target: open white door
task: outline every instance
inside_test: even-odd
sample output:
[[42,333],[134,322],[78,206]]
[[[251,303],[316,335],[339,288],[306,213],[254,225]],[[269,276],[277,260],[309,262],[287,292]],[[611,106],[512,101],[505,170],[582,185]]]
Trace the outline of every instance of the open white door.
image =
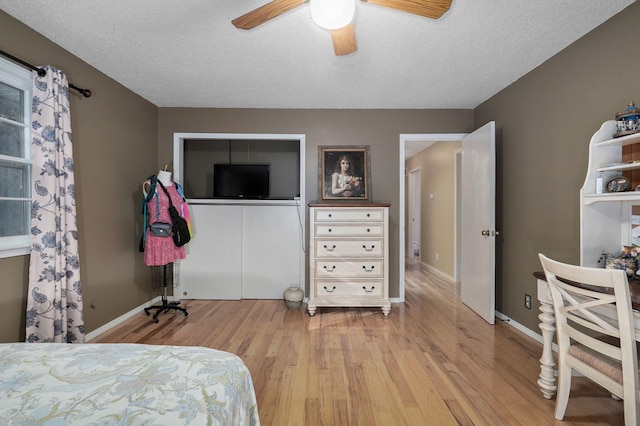
[[495,225],[495,122],[490,122],[462,139],[461,232],[461,300],[491,325],[495,323],[495,238],[496,234]]

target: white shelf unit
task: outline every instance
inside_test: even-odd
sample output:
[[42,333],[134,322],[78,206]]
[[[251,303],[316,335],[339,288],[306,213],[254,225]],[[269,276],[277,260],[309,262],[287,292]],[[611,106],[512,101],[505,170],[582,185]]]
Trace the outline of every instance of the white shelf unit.
[[614,254],[620,252],[623,246],[631,244],[631,216],[632,206],[640,204],[640,191],[615,192],[596,193],[596,178],[601,177],[605,184],[612,178],[619,175],[624,171],[640,169],[640,163],[622,163],[622,146],[640,143],[640,133],[618,138],[613,138],[613,134],[617,131],[615,120],[610,120],[605,122],[597,132],[592,136],[589,147],[589,162],[585,180],[580,192],[580,213],[581,219],[580,228],[581,242],[580,247],[581,265],[594,267],[603,266],[598,264],[598,260],[603,252]]
[[174,180],[182,184],[186,173],[184,157],[185,141],[243,141],[250,140],[267,145],[272,141],[291,141],[299,144],[299,195],[286,199],[247,200],[243,199],[188,198],[195,236],[187,246],[187,258],[181,261],[180,286],[175,293],[186,299],[281,299],[284,291],[294,284],[305,289],[305,258],[304,253],[305,217],[305,134],[248,134],[226,133],[174,133]]

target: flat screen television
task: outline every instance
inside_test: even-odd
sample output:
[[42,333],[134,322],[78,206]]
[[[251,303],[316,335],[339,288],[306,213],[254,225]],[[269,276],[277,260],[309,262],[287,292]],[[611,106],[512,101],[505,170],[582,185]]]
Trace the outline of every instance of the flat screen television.
[[214,192],[214,198],[231,198],[258,199],[269,198],[269,164],[214,164],[213,184]]

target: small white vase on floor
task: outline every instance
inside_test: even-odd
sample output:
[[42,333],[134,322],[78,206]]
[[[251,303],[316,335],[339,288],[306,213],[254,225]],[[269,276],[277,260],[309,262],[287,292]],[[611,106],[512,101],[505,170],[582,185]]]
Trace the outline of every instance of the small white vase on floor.
[[304,293],[298,286],[292,285],[288,289],[284,291],[283,297],[286,305],[289,309],[298,309],[303,301]]

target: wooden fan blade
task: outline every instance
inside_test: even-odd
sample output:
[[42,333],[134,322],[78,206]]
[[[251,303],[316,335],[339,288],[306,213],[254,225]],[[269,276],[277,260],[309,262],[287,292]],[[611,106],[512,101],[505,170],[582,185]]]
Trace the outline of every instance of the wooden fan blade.
[[232,23],[237,28],[246,30],[251,29],[296,7],[305,3],[308,0],[274,0],[252,11],[233,20]]
[[356,51],[357,50],[357,46],[355,38],[355,33],[354,29],[353,24],[349,24],[341,29],[333,30],[331,31],[331,35],[333,43],[334,51],[336,56],[340,56],[347,55]]
[[452,0],[361,0],[363,1],[372,4],[395,9],[401,11],[426,17],[428,18],[437,19],[450,9]]

